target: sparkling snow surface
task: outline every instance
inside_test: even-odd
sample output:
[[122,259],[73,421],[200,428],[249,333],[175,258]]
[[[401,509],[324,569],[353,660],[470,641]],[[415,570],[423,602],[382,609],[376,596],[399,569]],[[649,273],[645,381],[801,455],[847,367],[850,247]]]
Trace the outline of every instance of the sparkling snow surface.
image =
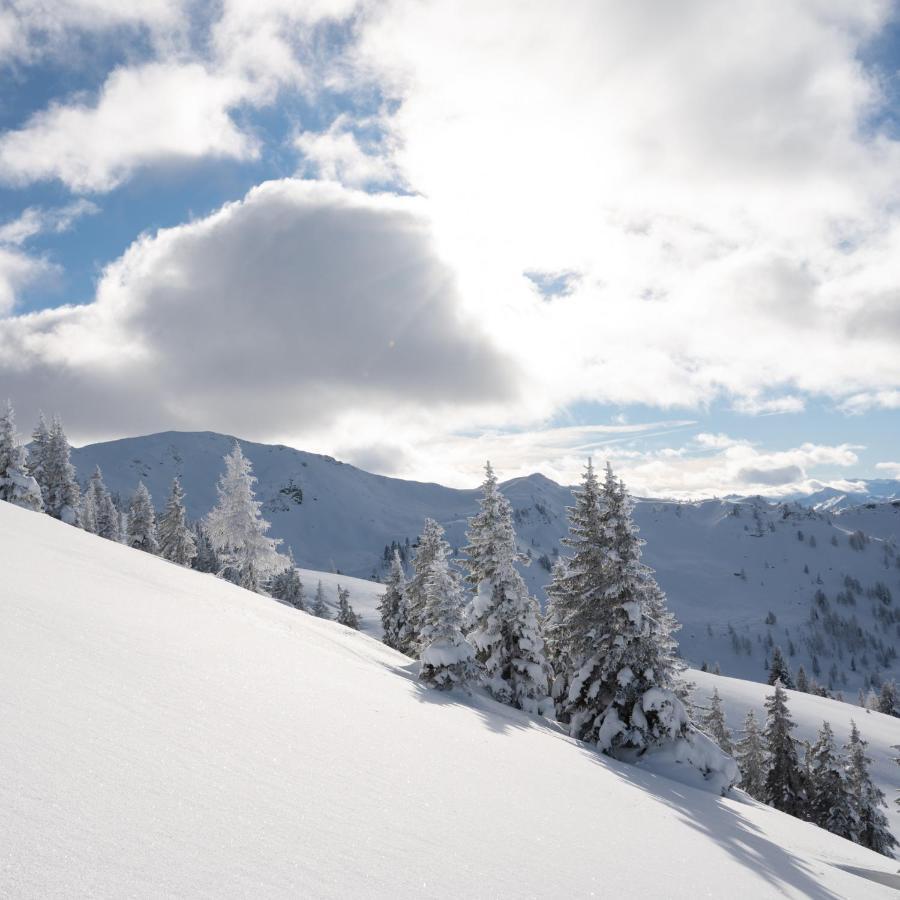
[[0,607],[0,895],[12,897],[134,896],[251,897],[564,897],[894,897],[898,864],[752,802],[721,798],[640,768],[614,763],[561,736],[555,729],[485,699],[435,693],[418,686],[411,662],[365,636],[35,514],[0,503],[3,572]]

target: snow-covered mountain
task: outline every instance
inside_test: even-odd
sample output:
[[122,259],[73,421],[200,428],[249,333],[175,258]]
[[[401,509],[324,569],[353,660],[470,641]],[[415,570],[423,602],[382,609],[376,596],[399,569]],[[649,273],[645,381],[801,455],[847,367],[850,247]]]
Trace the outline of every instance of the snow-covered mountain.
[[868,503],[883,503],[900,499],[900,479],[875,479],[858,481],[859,488],[855,490],[842,490],[828,485],[811,494],[794,496],[789,498],[818,510],[836,512]]
[[[683,656],[695,665],[720,666],[723,673],[753,680],[763,680],[773,646],[782,645],[794,670],[801,664],[827,687],[853,697],[873,680],[900,676],[900,560],[894,547],[900,534],[900,504],[869,504],[836,512],[751,498],[691,502],[639,500],[634,514],[647,543],[645,553],[684,628],[679,635]],[[440,521],[454,547],[464,547],[466,520],[477,511],[478,490],[461,490],[374,475],[333,459],[288,448],[239,441],[259,480],[258,493],[275,534],[292,547],[299,566],[369,578],[381,575],[385,545],[415,540],[427,515]],[[198,519],[214,505],[216,481],[235,438],[212,433],[165,433],[86,446],[72,453],[82,480],[99,464],[110,489],[127,497],[142,478],[160,507],[174,475],[182,477],[190,515]],[[571,490],[538,474],[505,482],[501,487],[512,503],[521,547],[534,561],[523,573],[531,589],[541,598],[567,525],[566,508],[571,502]],[[859,529],[865,537],[850,538]]]
[[[696,785],[687,769],[676,782],[651,767],[616,763],[563,736],[555,727],[481,697],[439,694],[420,687],[411,661],[362,634],[305,615],[266,598],[0,502],[0,541],[6,562],[0,601],[2,719],[0,741],[0,895],[20,897],[84,896],[549,897],[566,896],[892,897],[899,886],[897,863],[734,793],[724,799]],[[806,728],[813,702],[815,719],[841,704],[792,695],[792,714]],[[900,740],[900,721],[886,720],[879,742]],[[719,688],[730,701],[729,679],[718,679]]]

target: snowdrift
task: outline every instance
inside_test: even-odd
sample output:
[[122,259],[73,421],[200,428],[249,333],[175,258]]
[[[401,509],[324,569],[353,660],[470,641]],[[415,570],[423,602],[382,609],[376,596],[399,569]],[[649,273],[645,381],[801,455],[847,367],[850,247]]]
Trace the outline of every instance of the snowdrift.
[[552,727],[484,699],[435,693],[419,687],[411,662],[366,636],[29,512],[0,503],[0,537],[4,576],[0,596],[0,894],[5,896],[416,897],[698,896],[890,897],[899,885],[896,863],[738,796],[724,799],[634,766],[615,763],[567,739]]

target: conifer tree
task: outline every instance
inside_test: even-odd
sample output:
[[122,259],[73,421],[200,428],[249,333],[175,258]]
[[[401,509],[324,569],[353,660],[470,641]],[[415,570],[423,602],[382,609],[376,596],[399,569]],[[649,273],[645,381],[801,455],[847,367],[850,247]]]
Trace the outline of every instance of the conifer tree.
[[217,553],[211,542],[202,522],[196,522],[193,526],[193,535],[196,546],[196,554],[191,563],[193,569],[200,572],[212,574],[218,574],[222,567]]
[[161,556],[179,565],[190,566],[198,554],[197,543],[188,525],[184,503],[184,493],[179,480],[176,476],[173,480],[170,494],[163,515],[158,522],[159,552]]
[[420,679],[432,687],[443,689],[465,686],[479,677],[474,648],[463,636],[463,596],[459,578],[449,567],[450,548],[446,541],[439,539],[427,571],[424,585],[425,603],[420,619],[419,643]]
[[674,689],[677,670],[673,632],[677,627],[651,571],[641,563],[641,541],[632,520],[632,502],[608,465],[602,489],[589,462],[573,508],[569,510],[570,530],[565,542],[575,553],[554,571],[554,580],[548,588],[550,606],[548,626],[557,677],[554,687],[559,719],[568,724],[571,736],[594,743],[607,752],[642,751],[651,745],[686,735],[690,724],[683,706]]
[[42,511],[43,503],[40,487],[34,477],[28,473],[26,452],[18,437],[12,404],[8,401],[6,410],[0,418],[0,500],[34,511]]
[[763,799],[772,807],[801,818],[804,810],[804,800],[800,772],[795,743],[792,733],[794,726],[787,707],[787,696],[780,682],[776,681],[774,694],[768,697],[765,704],[768,715],[764,731],[768,763]]
[[312,609],[312,614],[317,617],[325,619],[331,619],[331,615],[326,602],[324,592],[322,581],[319,579]]
[[893,680],[886,680],[882,683],[878,701],[878,710],[882,713],[900,718],[900,697],[898,697],[897,687]]
[[774,685],[778,680],[786,689],[792,689],[794,685],[788,664],[784,658],[783,653],[779,645],[774,647],[768,678],[768,685]]
[[239,444],[235,442],[233,451],[225,457],[226,471],[219,479],[217,504],[206,517],[205,528],[213,546],[219,554],[223,574],[230,575],[240,583],[252,581],[258,590],[260,579],[269,577],[284,566],[286,560],[275,550],[282,541],[265,536],[271,524],[263,519],[260,512],[262,504],[256,500],[253,486],[256,482],[250,461],[244,457]]
[[887,819],[882,810],[886,805],[884,794],[872,780],[869,771],[871,760],[866,754],[867,742],[862,739],[855,723],[851,721],[851,732],[849,742],[845,748],[847,755],[847,778],[854,817],[854,840],[863,846],[889,857],[893,857],[892,849],[899,845],[890,830]]
[[292,551],[288,552],[288,565],[280,572],[273,576],[269,586],[269,594],[301,611],[306,611],[304,589],[295,565]]
[[338,612],[336,618],[337,622],[350,628],[358,630],[360,626],[358,617],[349,602],[350,591],[338,585],[337,587],[338,607]]
[[803,665],[800,665],[797,673],[796,682],[796,690],[806,693],[810,692],[809,680],[804,668]]
[[518,553],[510,503],[500,492],[491,465],[487,462],[480,513],[469,520],[467,555],[467,580],[476,592],[471,608],[469,642],[475,647],[477,658],[483,670],[486,685],[495,698],[532,714],[552,715],[553,703],[549,695],[551,671],[544,652],[544,643],[540,631],[538,602],[529,593],[523,579],[515,567],[516,562],[527,562],[527,558]]
[[808,752],[807,819],[817,825],[842,837],[852,840],[854,836],[854,815],[849,787],[844,769],[844,762],[836,750],[833,733],[829,723],[824,721],[816,740]]
[[706,732],[717,744],[721,750],[729,755],[733,755],[733,749],[731,732],[728,728],[723,709],[721,699],[715,687],[710,700],[710,706],[702,717],[701,722]]
[[253,560],[245,560],[237,571],[238,577],[237,584],[244,589],[257,593],[261,593],[261,582],[255,566]]
[[159,553],[156,518],[151,496],[144,483],[140,481],[137,488],[130,501],[127,522],[126,542],[129,546],[153,554]]
[[402,564],[398,550],[394,548],[391,564],[391,568],[386,584],[386,589],[378,607],[381,617],[383,633],[383,641],[386,645],[399,650],[407,644],[408,623],[407,618],[407,586]]
[[50,441],[50,432],[44,415],[41,411],[36,427],[32,433],[32,440],[28,452],[28,472],[37,482],[42,491],[42,497]]
[[430,576],[431,564],[438,554],[443,544],[444,529],[432,519],[426,517],[422,534],[418,539],[415,557],[413,561],[413,576],[407,584],[407,630],[405,636],[401,636],[400,650],[409,656],[417,657],[419,644],[422,618],[426,604],[427,582]]
[[747,713],[741,738],[735,743],[735,758],[738,763],[741,774],[740,787],[755,799],[764,801],[767,769],[766,756],[763,736],[759,729],[754,711],[750,709]]
[[89,531],[107,539],[117,541],[121,540],[121,520],[111,495],[103,480],[102,473],[98,465],[91,477],[83,499],[81,513],[82,527]]
[[44,458],[40,461],[39,474],[36,478],[40,486],[43,498],[45,511],[51,516],[72,525],[79,525],[80,491],[75,476],[75,470],[70,458],[71,449],[58,416],[53,421],[49,434]]

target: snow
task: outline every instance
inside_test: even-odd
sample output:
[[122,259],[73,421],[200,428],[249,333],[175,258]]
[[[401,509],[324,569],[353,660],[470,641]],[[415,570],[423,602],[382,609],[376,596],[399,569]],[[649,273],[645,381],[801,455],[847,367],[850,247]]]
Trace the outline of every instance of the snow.
[[[897,887],[896,863],[738,796],[724,799],[643,768],[609,761],[539,721],[480,696],[429,691],[417,682],[413,663],[363,634],[309,616],[216,579],[63,525],[52,518],[0,503],[0,543],[4,548],[5,581],[0,597],[0,895],[17,897],[136,896],[282,897],[567,896],[891,897]],[[303,573],[308,592],[316,586],[312,573]]]

